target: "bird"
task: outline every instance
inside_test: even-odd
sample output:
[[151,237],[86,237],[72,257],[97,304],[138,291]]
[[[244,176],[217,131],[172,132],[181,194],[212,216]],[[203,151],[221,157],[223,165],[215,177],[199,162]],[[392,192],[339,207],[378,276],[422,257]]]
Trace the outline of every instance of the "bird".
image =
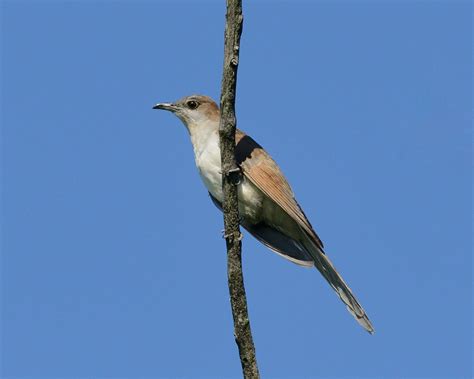
[[[235,147],[235,156],[237,164],[243,175],[238,184],[238,197],[240,224],[253,236],[271,250],[290,261],[301,266],[316,267],[345,305],[348,310],[360,325],[373,335],[374,328],[366,313],[344,280],[325,253],[323,243],[314,230],[310,222],[295,198],[294,193],[278,165],[266,151],[253,138],[236,128]],[[220,111],[218,106],[210,97],[203,95],[190,95],[172,103],[158,103],[152,108],[171,112],[180,119],[188,131],[193,147],[196,166],[214,204],[222,210],[223,195],[220,146],[219,138]]]

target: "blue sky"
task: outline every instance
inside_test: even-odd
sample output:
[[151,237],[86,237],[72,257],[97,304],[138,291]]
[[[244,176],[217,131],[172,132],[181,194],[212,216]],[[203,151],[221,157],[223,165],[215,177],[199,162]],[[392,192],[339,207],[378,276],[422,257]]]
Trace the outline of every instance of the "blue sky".
[[[138,1],[5,1],[1,1],[2,21],[2,277],[2,376],[37,378],[121,377],[126,378],[240,377],[241,370],[233,335],[226,277],[225,244],[221,237],[222,217],[209,200],[195,168],[189,137],[177,118],[151,109],[152,105],[198,92],[219,98],[223,53],[224,2]],[[377,330],[371,337],[358,326],[316,271],[303,269],[277,257],[247,235],[244,239],[244,270],[251,319],[261,374],[265,378],[373,377],[398,378],[471,377],[472,260],[471,255],[471,7],[469,1],[366,1],[246,2],[237,95],[238,126],[262,144],[280,164],[331,257],[364,306]]]

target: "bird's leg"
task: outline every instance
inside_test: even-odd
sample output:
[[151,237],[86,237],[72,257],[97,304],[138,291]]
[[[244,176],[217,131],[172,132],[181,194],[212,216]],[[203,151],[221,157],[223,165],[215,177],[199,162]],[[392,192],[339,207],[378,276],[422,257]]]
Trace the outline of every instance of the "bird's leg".
[[240,167],[236,167],[236,168],[231,169],[226,172],[226,175],[229,179],[234,185],[238,185],[241,183],[242,179],[242,172]]
[[[235,167],[235,168],[225,171],[224,173],[227,178],[232,184],[236,186],[240,184],[242,181],[242,171],[240,167]],[[225,230],[222,230],[222,235],[226,240],[235,241],[233,240],[241,241],[243,237],[243,234],[239,232],[235,232],[231,234],[225,234]],[[243,220],[243,218],[239,216],[239,223],[241,224]]]

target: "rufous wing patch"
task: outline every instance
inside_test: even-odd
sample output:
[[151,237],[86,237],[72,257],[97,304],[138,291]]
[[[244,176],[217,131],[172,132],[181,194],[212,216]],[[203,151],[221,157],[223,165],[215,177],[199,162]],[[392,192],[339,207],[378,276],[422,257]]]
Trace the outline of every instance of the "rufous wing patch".
[[281,207],[291,218],[295,220],[314,241],[318,247],[323,248],[323,243],[317,235],[295,198],[292,190],[286,179],[276,163],[262,147],[250,137],[238,129],[236,132],[236,149],[235,153],[237,162],[240,166],[246,178],[247,178],[268,197]]

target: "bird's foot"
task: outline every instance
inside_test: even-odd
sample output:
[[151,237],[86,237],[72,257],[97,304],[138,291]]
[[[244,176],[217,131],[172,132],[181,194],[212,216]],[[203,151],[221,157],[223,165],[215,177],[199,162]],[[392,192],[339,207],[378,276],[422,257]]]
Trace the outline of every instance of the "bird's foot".
[[234,184],[235,185],[239,185],[242,181],[242,172],[239,166],[235,168],[231,169],[226,172],[226,176],[229,178],[230,182]]

